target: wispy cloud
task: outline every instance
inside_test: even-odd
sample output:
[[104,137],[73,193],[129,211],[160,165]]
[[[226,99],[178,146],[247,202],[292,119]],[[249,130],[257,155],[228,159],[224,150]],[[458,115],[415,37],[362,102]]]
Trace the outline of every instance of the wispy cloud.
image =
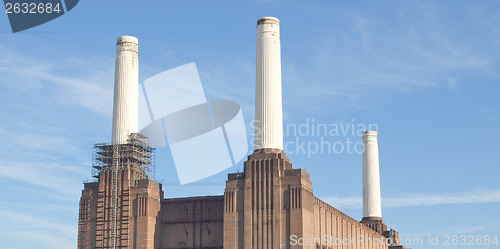
[[[76,58],[52,60],[36,57],[1,46],[0,47],[0,52],[3,56],[0,59],[0,64],[2,80],[2,86],[6,90],[17,91],[31,97],[36,96],[47,100],[56,101],[60,104],[73,106],[78,105],[89,109],[95,112],[105,114],[110,114],[111,106],[112,87],[113,71],[112,63],[105,64],[96,58]],[[87,68],[96,68],[89,73]]]
[[63,194],[69,197],[76,198],[79,196],[81,187],[81,181],[75,181],[75,179],[85,179],[88,175],[88,171],[84,170],[80,167],[73,166],[65,164],[52,163],[48,162],[22,162],[0,161],[0,177],[4,177],[27,183],[33,185],[44,188],[52,192],[58,192],[59,194]]
[[[0,178],[5,178],[17,181],[24,182],[23,186],[27,188],[26,190],[47,196],[52,198],[66,200],[75,200],[78,196],[81,185],[81,180],[89,177],[90,170],[86,162],[90,161],[87,151],[75,144],[78,144],[67,137],[55,135],[20,132],[17,131],[13,132],[4,132],[0,134],[4,142],[0,146],[0,154],[3,158],[0,162]],[[80,158],[88,158],[84,161]]]
[[[417,194],[411,194],[400,197],[394,197],[382,198],[382,203],[383,207],[390,208],[408,207],[417,206],[434,206],[438,205],[461,204],[486,203],[493,203],[500,202],[500,190],[479,190],[477,191],[459,193],[439,193]],[[337,208],[358,209],[362,208],[362,197],[354,196],[356,197],[328,197],[322,198],[326,201]]]
[[74,248],[77,231],[75,226],[64,224],[54,220],[37,217],[35,215],[31,215],[24,213],[4,210],[0,210],[0,218],[2,221],[2,225],[0,228],[1,233],[0,238],[6,239],[7,238],[15,238],[19,241],[24,241],[24,243],[33,242],[33,245],[42,244],[51,248],[60,249]]
[[82,116],[104,118],[104,114],[111,114],[113,67],[93,56],[76,58],[62,55],[51,59],[30,55],[0,45],[0,51],[3,55],[0,59],[1,97],[5,104],[0,113],[5,119],[0,126],[0,137],[3,142],[0,146],[0,178],[8,179],[25,183],[26,190],[33,191],[55,199],[75,200],[80,192],[82,179],[89,177],[90,147],[87,136],[82,132],[91,127],[92,121],[87,119],[85,124],[80,123]]
[[11,153],[17,151],[21,154],[28,154],[35,155],[38,157],[45,157],[49,155],[54,155],[63,154],[69,156],[73,156],[77,157],[85,153],[83,149],[75,145],[70,138],[51,134],[39,134],[27,132],[7,132],[1,135],[4,139],[4,141],[8,141],[9,145],[0,146],[2,152]]
[[3,55],[0,59],[0,98],[3,102],[0,114],[3,118],[0,127],[0,137],[2,141],[0,145],[0,187],[3,191],[6,202],[0,204],[0,241],[12,248],[74,248],[76,244],[78,201],[82,187],[82,180],[90,178],[91,144],[96,133],[88,133],[98,127],[99,119],[105,120],[111,113],[113,70],[113,62],[93,55],[69,58],[62,53],[55,57],[34,56],[0,44],[0,51]]
[[[487,25],[497,27],[500,19],[492,17],[491,12],[481,9],[468,16],[466,5],[450,14],[446,4],[413,3],[408,7],[394,8],[400,14],[381,19],[379,13],[360,10],[341,13],[336,17],[325,18],[322,30],[316,30],[315,36],[299,49],[284,62],[284,81],[287,85],[288,100],[313,98],[314,101],[298,101],[287,103],[298,108],[312,109],[316,106],[339,106],[338,111],[362,108],[396,94],[441,89],[450,90],[459,96],[464,84],[470,84],[487,79],[498,79],[498,42],[500,35],[500,29],[490,28],[486,29]],[[487,12],[488,24],[482,23],[472,17],[483,16],[480,10]],[[485,33],[495,39],[478,41],[473,36],[483,37]],[[460,18],[463,27],[457,27],[456,18]],[[333,22],[337,24],[329,27],[325,24]]]

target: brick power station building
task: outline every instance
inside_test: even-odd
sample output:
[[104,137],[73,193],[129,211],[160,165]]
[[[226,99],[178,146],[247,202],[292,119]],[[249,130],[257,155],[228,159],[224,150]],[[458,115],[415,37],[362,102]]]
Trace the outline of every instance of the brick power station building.
[[207,249],[211,248],[238,249],[320,248],[365,249],[390,249],[404,248],[397,245],[398,233],[388,229],[382,220],[379,175],[377,132],[368,131],[363,134],[364,149],[363,156],[363,220],[357,221],[314,196],[309,174],[305,171],[294,167],[283,151],[282,101],[281,90],[281,63],[279,19],[271,17],[265,17],[258,20],[257,25],[256,128],[264,132],[256,132],[255,149],[244,164],[244,172],[228,175],[225,192],[218,196],[209,196],[165,199],[161,184],[148,178],[148,172],[154,150],[145,142],[145,137],[138,133],[138,41],[136,37],[124,36],[118,38],[116,63],[112,143],[95,145],[95,166],[97,182],[85,183],[80,202],[78,241],[78,249],[182,249]]

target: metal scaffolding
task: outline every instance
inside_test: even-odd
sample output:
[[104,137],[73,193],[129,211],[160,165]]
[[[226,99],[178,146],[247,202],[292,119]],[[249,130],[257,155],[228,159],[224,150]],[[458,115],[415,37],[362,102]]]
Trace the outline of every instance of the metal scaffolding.
[[111,170],[115,165],[117,170],[133,170],[138,171],[136,180],[147,179],[155,179],[155,148],[149,147],[148,143],[145,141],[146,137],[139,133],[131,133],[126,144],[118,144],[116,145],[104,143],[99,143],[94,145],[93,165],[93,169],[92,173],[93,177],[98,178],[99,173],[103,170]]
[[109,233],[109,248],[114,249],[120,247],[119,242],[121,232],[120,231],[119,217],[124,215],[118,213],[120,205],[129,207],[128,198],[121,203],[119,198],[127,196],[120,196],[120,193],[125,194],[128,190],[120,189],[119,171],[132,170],[132,177],[131,186],[136,185],[139,180],[148,179],[154,179],[155,169],[155,149],[149,146],[145,140],[147,138],[139,133],[131,133],[126,143],[122,144],[108,144],[102,143],[94,145],[93,166],[93,176],[97,178],[102,171],[108,171],[111,176],[110,216]]

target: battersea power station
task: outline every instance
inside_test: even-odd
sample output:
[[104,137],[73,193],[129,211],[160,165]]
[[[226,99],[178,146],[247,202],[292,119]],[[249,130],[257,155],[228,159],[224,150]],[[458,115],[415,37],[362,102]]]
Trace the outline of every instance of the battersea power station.
[[280,24],[278,18],[264,17],[257,21],[255,117],[256,122],[255,148],[244,164],[244,172],[228,174],[224,193],[218,196],[203,196],[179,198],[164,198],[161,184],[149,178],[154,149],[148,145],[147,138],[138,132],[138,39],[130,36],[119,36],[116,47],[116,58],[113,111],[112,138],[110,144],[95,144],[94,170],[97,181],[85,183],[79,206],[78,249],[87,249],[243,249],[318,248],[365,249],[404,249],[398,242],[398,233],[386,226],[382,217],[377,132],[367,131],[363,133],[363,216],[360,220],[350,217],[314,196],[309,174],[300,168],[295,168],[283,150],[282,86],[281,78]]

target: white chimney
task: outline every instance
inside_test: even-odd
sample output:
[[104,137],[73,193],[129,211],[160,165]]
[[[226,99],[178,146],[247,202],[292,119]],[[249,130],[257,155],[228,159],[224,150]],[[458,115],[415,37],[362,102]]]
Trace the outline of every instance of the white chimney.
[[255,150],[258,151],[268,149],[274,149],[283,150],[283,131],[282,106],[281,69],[280,32],[279,19],[272,17],[262,17],[257,22],[257,38],[256,71],[256,86],[255,133]]
[[122,144],[126,142],[130,133],[138,133],[138,40],[136,37],[128,36],[122,36],[118,38],[116,48],[115,77],[113,112],[112,139],[112,144]]
[[381,206],[380,178],[379,167],[379,157],[377,135],[377,131],[367,131],[363,133],[363,143],[364,147],[363,156],[363,217],[382,217]]

